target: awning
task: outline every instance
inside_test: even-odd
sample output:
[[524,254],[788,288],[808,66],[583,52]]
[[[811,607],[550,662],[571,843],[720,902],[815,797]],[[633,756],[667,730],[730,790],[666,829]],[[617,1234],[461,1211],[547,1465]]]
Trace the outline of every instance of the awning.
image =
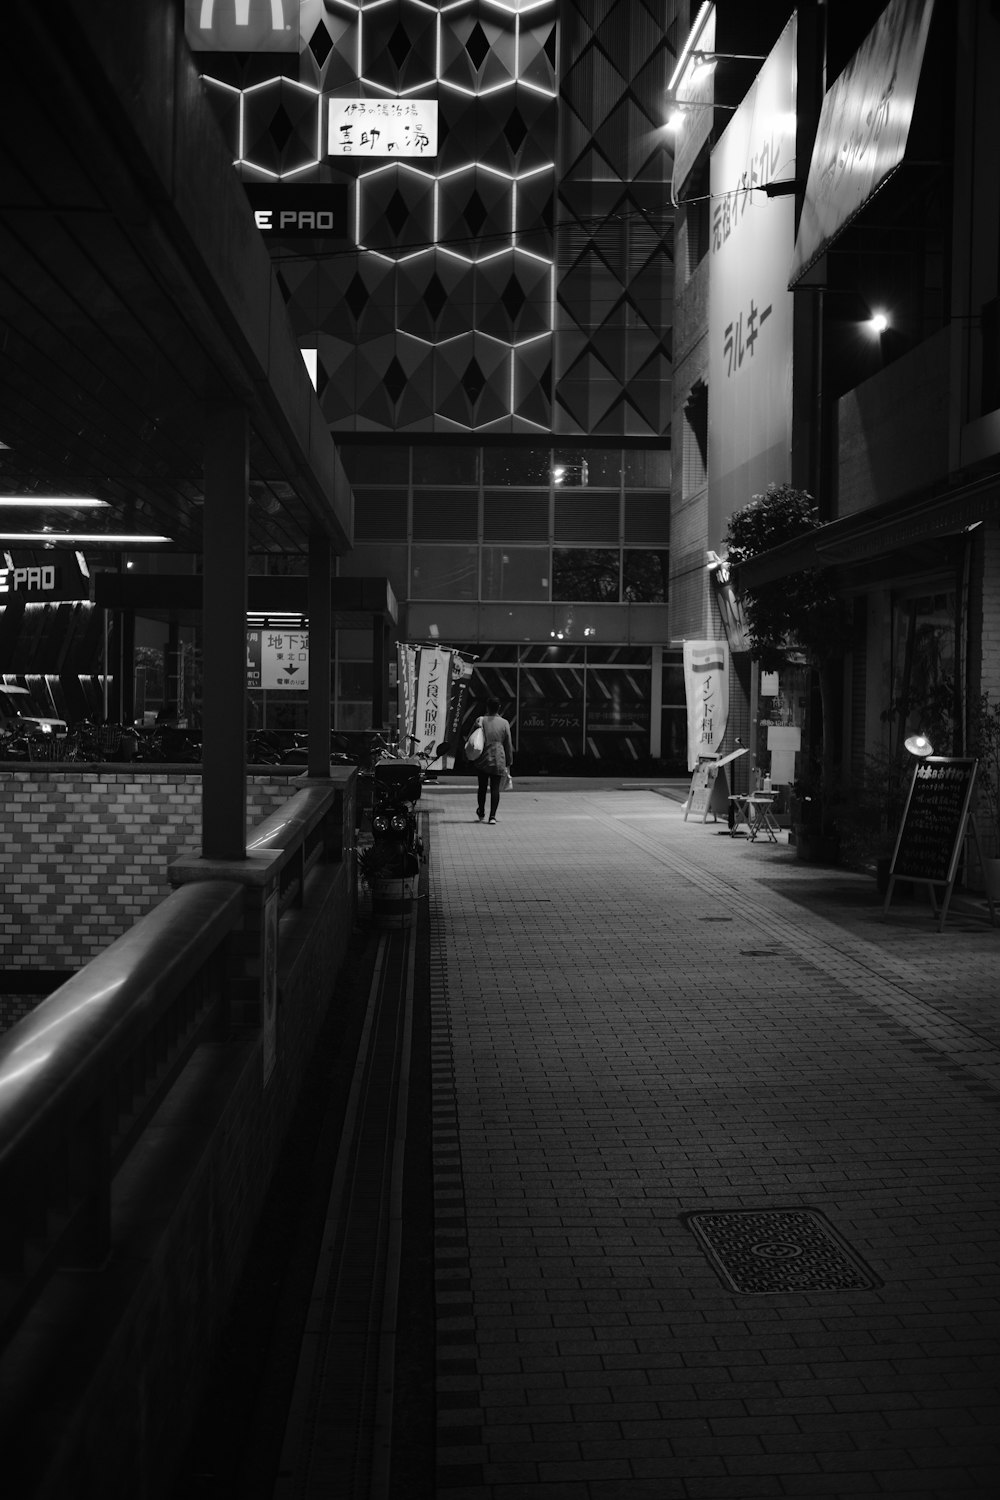
[[958,534],[1000,513],[1000,476],[989,475],[950,492],[927,497],[920,501],[894,502],[828,523],[732,568],[733,583],[738,593],[809,568],[829,568],[866,563],[920,543]]
[[903,162],[916,101],[917,90],[935,0],[891,0],[879,20],[824,98],[811,160],[788,287],[795,286]]

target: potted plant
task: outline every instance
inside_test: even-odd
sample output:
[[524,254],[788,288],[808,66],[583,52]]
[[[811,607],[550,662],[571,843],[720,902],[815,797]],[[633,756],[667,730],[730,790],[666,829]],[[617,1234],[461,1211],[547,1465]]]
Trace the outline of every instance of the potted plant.
[[788,659],[805,663],[816,672],[822,717],[808,773],[795,785],[800,822],[791,819],[801,857],[837,859],[836,816],[839,798],[835,760],[837,686],[845,653],[851,649],[854,633],[852,606],[834,591],[827,569],[809,567],[748,588],[739,586],[739,565],[821,527],[818,509],[812,495],[787,484],[773,485],[730,516],[725,540],[730,563],[737,567],[736,584],[742,604],[751,652],[763,670],[778,670]]
[[993,900],[1000,900],[1000,702],[991,702],[989,691],[982,693],[973,715],[970,730],[970,746],[979,763],[978,768],[977,827],[986,840],[983,853],[984,877],[987,891]]
[[887,890],[889,867],[906,798],[908,773],[913,769],[903,764],[899,756],[883,746],[865,756],[861,786],[853,787],[851,796],[840,809],[837,817],[841,854],[844,863],[861,870],[874,868],[880,891]]
[[376,921],[395,925],[408,925],[412,920],[419,876],[419,859],[417,855],[406,851],[395,841],[377,841],[355,848],[357,868],[360,879],[371,895],[372,915]]

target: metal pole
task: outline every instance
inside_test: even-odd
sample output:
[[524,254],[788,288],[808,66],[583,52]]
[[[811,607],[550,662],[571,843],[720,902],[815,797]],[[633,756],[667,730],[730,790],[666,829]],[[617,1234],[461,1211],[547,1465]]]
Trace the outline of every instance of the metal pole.
[[249,424],[245,408],[233,402],[213,405],[207,413],[204,480],[203,674],[202,738],[203,750],[202,829],[202,857],[223,860],[243,860],[246,855],[246,638],[249,471]]

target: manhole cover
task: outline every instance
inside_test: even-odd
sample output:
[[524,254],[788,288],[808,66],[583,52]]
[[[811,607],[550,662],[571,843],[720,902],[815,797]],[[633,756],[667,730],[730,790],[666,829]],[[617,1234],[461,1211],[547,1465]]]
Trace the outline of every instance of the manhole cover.
[[759,1293],[794,1291],[847,1291],[875,1287],[878,1280],[820,1213],[809,1210],[698,1212],[683,1216],[727,1285],[736,1292]]

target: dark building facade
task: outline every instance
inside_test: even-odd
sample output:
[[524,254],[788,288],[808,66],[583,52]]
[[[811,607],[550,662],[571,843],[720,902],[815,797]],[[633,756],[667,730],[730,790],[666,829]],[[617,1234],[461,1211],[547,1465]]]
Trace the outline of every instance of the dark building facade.
[[[354,491],[354,549],[340,561],[341,574],[387,574],[400,603],[400,637],[457,646],[478,658],[473,694],[495,689],[514,718],[522,765],[646,767],[683,760],[684,711],[678,651],[667,635],[673,263],[669,141],[662,130],[664,87],[674,62],[674,38],[660,6],[627,0],[604,3],[344,4],[311,0],[284,8],[298,41],[287,50],[236,50],[226,5],[217,0],[207,31],[197,34],[206,7],[190,5],[188,28],[209,95],[267,239],[290,315]],[[336,648],[336,722],[343,728],[368,727],[371,649],[364,633],[340,631]],[[327,215],[320,221],[280,218],[285,203]]]

